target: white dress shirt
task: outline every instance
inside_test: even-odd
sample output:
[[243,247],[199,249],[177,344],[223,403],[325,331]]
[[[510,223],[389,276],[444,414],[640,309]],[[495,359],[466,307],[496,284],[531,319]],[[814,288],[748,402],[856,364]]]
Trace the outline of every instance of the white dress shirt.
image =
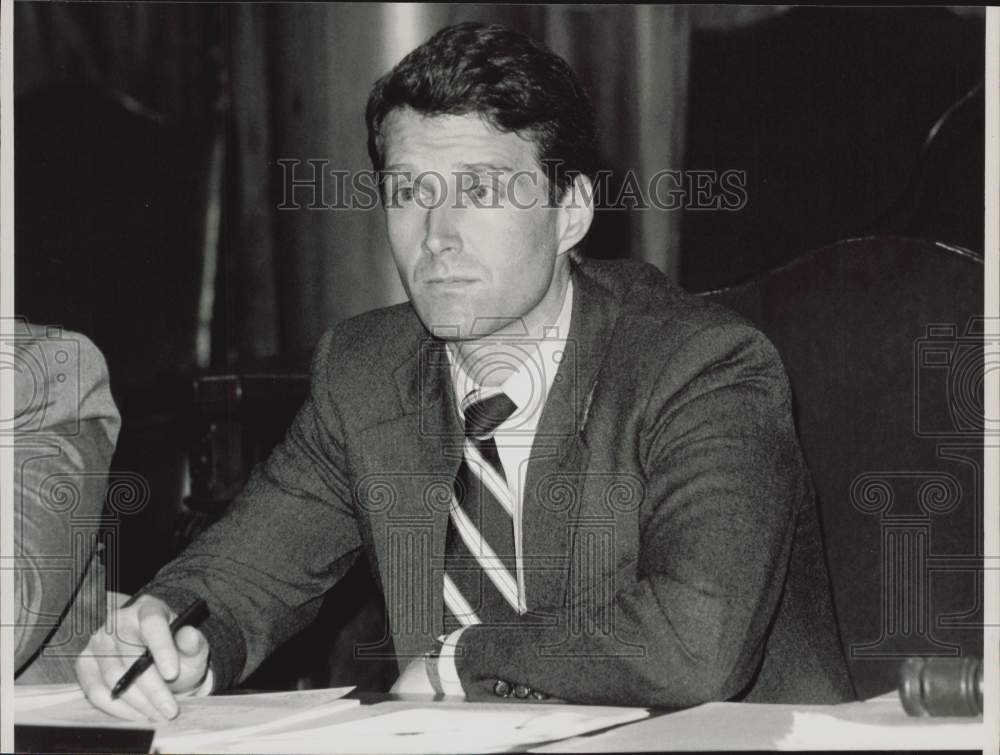
[[[516,574],[520,612],[527,611],[529,599],[525,592],[522,525],[523,517],[523,491],[530,452],[545,402],[565,353],[572,312],[573,289],[571,280],[567,286],[561,309],[555,323],[544,328],[541,340],[514,336],[497,337],[487,343],[492,355],[482,363],[476,362],[474,354],[464,360],[459,359],[449,343],[448,351],[456,402],[461,417],[461,400],[472,391],[480,389],[485,397],[502,391],[518,406],[514,413],[496,429],[493,436],[509,487],[515,500],[513,516]],[[440,680],[447,695],[463,695],[454,658],[457,641],[466,627],[461,627],[444,638],[438,666]],[[476,378],[498,368],[516,366],[515,371],[498,387],[483,386]],[[470,374],[467,367],[471,361],[474,371]]]

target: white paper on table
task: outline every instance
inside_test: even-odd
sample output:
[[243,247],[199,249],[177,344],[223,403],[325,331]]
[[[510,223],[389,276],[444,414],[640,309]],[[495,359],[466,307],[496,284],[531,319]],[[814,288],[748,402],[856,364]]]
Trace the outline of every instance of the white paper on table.
[[230,741],[228,748],[230,752],[264,753],[273,752],[322,753],[335,751],[358,753],[453,753],[467,751],[471,745],[477,752],[502,751],[531,744],[574,736],[647,717],[650,713],[645,709],[593,706],[513,705],[506,709],[470,707],[459,706],[415,708],[339,723],[291,732]]
[[[206,744],[234,737],[249,736],[339,710],[345,710],[360,704],[358,700],[342,700],[354,687],[272,693],[180,698],[180,714],[170,722],[146,724],[151,728],[156,727],[155,747],[178,752],[204,750]],[[117,726],[136,727],[135,723],[115,718],[96,709],[80,694],[63,702],[17,709],[15,723],[78,726]],[[24,695],[26,701],[44,697],[41,693]]]
[[84,696],[81,688],[75,682],[65,684],[54,684],[14,685],[14,692],[15,714],[59,704],[75,700],[82,700]]
[[178,753],[203,752],[234,738],[254,736],[288,726],[298,725],[318,717],[344,711],[359,705],[361,701],[354,699],[341,699],[355,687],[344,687],[318,690],[207,697],[181,701],[181,715],[167,724],[158,727],[154,743],[157,749]]
[[851,720],[834,712],[794,711],[791,731],[777,742],[778,749],[849,749],[853,748],[876,749],[982,749],[984,745],[984,730],[981,718],[906,717],[900,716],[898,699],[892,699],[887,705],[879,700],[853,705]]

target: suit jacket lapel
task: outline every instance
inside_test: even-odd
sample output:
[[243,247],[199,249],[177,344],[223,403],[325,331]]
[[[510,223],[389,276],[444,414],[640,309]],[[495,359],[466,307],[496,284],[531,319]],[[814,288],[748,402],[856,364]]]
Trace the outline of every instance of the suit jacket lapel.
[[607,343],[618,315],[619,306],[610,292],[587,274],[580,266],[573,265],[574,298],[569,336],[565,354],[545,403],[533,444],[525,480],[523,510],[523,537],[526,568],[525,583],[529,608],[558,608],[563,601],[573,523],[580,511],[589,450],[583,437],[592,398],[597,387],[600,370],[607,352]]
[[366,510],[379,558],[386,603],[399,655],[425,651],[426,638],[439,634],[443,628],[443,565],[452,485],[461,460],[463,435],[451,395],[449,368],[443,343],[424,335],[414,355],[409,355],[394,373],[400,404],[400,415],[362,431],[360,455],[365,471],[357,486],[360,503]]

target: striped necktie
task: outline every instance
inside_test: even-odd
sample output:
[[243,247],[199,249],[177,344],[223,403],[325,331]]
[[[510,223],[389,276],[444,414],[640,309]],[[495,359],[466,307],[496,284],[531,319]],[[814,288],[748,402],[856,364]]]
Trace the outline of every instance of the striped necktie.
[[512,620],[520,613],[515,561],[514,518],[514,496],[509,488],[493,435],[495,431],[517,408],[513,401],[503,392],[485,398],[475,390],[461,403],[466,425],[463,458],[455,479],[446,546],[444,586],[445,631],[480,623],[501,623]]

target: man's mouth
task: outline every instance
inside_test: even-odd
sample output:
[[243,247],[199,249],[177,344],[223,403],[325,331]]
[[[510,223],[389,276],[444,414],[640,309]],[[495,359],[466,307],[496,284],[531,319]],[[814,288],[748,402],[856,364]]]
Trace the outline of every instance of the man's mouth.
[[426,279],[425,282],[428,285],[440,287],[460,287],[472,284],[476,282],[475,278],[460,277],[454,276],[448,276],[444,277],[435,277]]

